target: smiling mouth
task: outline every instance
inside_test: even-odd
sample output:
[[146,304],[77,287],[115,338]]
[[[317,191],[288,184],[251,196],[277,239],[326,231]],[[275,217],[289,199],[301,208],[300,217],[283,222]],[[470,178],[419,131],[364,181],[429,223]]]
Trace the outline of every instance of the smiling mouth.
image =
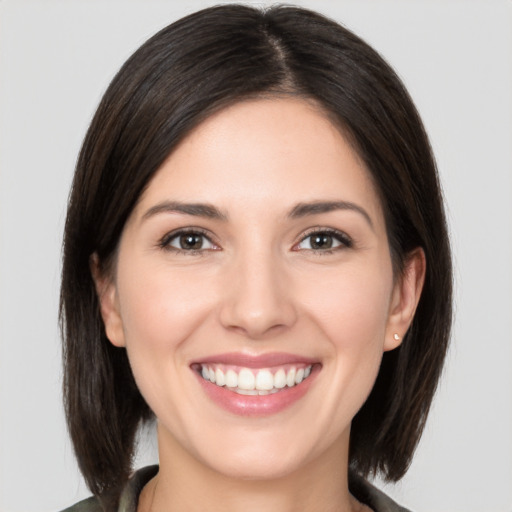
[[313,368],[314,364],[290,364],[282,366],[278,368],[263,368],[259,369],[212,363],[201,363],[194,365],[194,368],[202,378],[206,381],[241,395],[259,396],[277,393],[297,386],[309,377]]

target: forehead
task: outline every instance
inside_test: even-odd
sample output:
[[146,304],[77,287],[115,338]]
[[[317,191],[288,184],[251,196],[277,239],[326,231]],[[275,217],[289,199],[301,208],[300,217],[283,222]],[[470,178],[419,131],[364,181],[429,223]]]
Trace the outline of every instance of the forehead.
[[350,200],[360,202],[377,217],[381,215],[380,202],[369,173],[356,152],[342,132],[315,103],[297,98],[274,98],[243,101],[225,108],[206,119],[186,137],[167,159],[158,171],[139,202],[146,204],[163,200],[196,201],[216,203],[228,207],[259,205],[287,208],[299,201],[332,200]]

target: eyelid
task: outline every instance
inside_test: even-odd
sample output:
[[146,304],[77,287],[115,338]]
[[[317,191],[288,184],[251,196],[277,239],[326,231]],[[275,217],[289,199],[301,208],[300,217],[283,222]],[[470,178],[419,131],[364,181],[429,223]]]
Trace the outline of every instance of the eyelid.
[[[205,229],[193,226],[181,227],[166,233],[166,234],[161,237],[157,244],[159,248],[170,251],[179,253],[196,254],[201,253],[206,251],[219,250],[220,246],[215,242],[212,234]],[[184,234],[190,234],[201,235],[210,242],[215,248],[203,248],[195,250],[191,249],[187,250],[169,245],[172,240]]]
[[[170,251],[179,253],[196,254],[214,250],[220,250],[219,244],[215,242],[214,238],[210,232],[202,228],[193,226],[181,227],[166,233],[160,239],[157,244],[159,248]],[[293,245],[292,250],[296,251],[305,250],[317,253],[327,253],[345,249],[353,246],[353,239],[343,231],[334,228],[326,227],[313,227],[302,233],[298,241]],[[214,248],[188,249],[183,249],[169,245],[172,240],[184,234],[193,234],[203,236]],[[324,249],[301,249],[297,247],[308,238],[316,234],[326,234],[336,239],[341,245],[332,248]]]
[[[344,232],[334,228],[324,227],[315,227],[307,230],[303,233],[298,241],[293,245],[292,250],[306,250],[318,253],[327,253],[345,249],[352,247],[354,243],[352,238]],[[340,242],[340,246],[327,249],[299,249],[298,246],[308,238],[316,234],[328,234]]]

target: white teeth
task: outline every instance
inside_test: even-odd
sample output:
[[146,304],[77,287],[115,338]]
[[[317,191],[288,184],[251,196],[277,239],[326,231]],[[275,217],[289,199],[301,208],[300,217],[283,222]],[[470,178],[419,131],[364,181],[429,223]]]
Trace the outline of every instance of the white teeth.
[[225,377],[223,372],[218,367],[215,372],[215,382],[218,386],[222,386],[225,385]]
[[290,387],[294,386],[295,384],[295,380],[296,370],[297,369],[293,368],[288,371],[286,380],[287,382],[287,386]]
[[274,378],[269,370],[261,370],[256,374],[256,379],[255,388],[259,390],[266,391],[271,390],[274,386]]
[[286,385],[286,374],[283,369],[280,369],[275,373],[274,378],[274,387],[280,389],[284,388]]
[[258,391],[253,389],[251,390],[246,390],[242,388],[238,387],[236,391],[238,394],[247,395],[258,395]]
[[241,368],[238,373],[231,368],[224,372],[220,367],[203,365],[201,367],[201,374],[203,378],[221,387],[225,386],[231,390],[240,394],[249,395],[265,395],[277,392],[287,386],[292,387],[299,384],[311,374],[312,365],[298,368],[291,366],[286,372],[284,368],[281,368],[273,375],[270,369],[252,370],[248,368]]
[[255,386],[255,378],[251,370],[245,368],[240,371],[238,378],[238,388],[245,390],[254,390]]
[[231,369],[228,369],[225,376],[225,383],[227,387],[233,388],[237,388],[238,386],[238,376],[236,372]]

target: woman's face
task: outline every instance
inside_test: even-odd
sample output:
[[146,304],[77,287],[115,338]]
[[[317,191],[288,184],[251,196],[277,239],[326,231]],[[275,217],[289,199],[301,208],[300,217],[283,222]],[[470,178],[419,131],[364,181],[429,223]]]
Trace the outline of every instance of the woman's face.
[[129,218],[122,235],[114,279],[98,282],[107,334],[114,345],[126,347],[137,385],[158,419],[160,451],[176,461],[195,461],[220,473],[245,478],[268,478],[286,475],[314,464],[346,459],[351,421],[373,387],[383,352],[396,347],[395,333],[403,335],[409,323],[403,312],[403,285],[395,283],[381,205],[369,174],[344,136],[313,104],[297,99],[262,99],[238,103],[211,116],[186,137],[157,172]]

